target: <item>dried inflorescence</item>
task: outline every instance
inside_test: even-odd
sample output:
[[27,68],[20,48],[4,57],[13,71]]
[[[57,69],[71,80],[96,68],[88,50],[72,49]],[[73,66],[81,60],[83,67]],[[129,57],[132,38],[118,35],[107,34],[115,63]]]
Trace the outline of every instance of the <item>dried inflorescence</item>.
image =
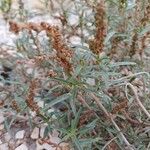
[[142,1],[140,0],[136,0],[135,2],[136,6],[135,4],[135,10],[133,14],[132,12],[132,17],[134,20],[135,26],[139,26],[138,25],[142,17],[142,13],[141,12],[143,7],[142,6]]
[[73,54],[71,50],[69,48],[65,43],[63,39],[60,31],[58,27],[56,26],[52,26],[49,24],[45,22],[40,23],[42,24],[30,23],[16,23],[12,21],[9,22],[10,26],[10,31],[15,32],[13,33],[17,34],[21,31],[25,29],[29,30],[31,32],[32,29],[38,33],[44,30],[46,31],[47,36],[51,39],[52,45],[52,46],[56,51],[56,58],[60,65],[64,68],[65,72],[69,74],[73,71],[72,64],[70,62]]
[[47,72],[47,76],[50,77],[56,77],[57,75],[57,74],[54,70],[50,70]]
[[104,47],[104,40],[106,36],[107,30],[106,12],[106,9],[104,1],[103,1],[99,3],[98,4],[96,7],[95,19],[96,33],[94,39],[90,40],[89,42],[89,46],[90,48],[94,54],[99,54],[103,51]]
[[129,52],[129,56],[132,57],[135,53],[136,55],[137,50],[138,40],[138,34],[136,33],[135,32],[132,38],[132,41]]
[[111,49],[109,53],[107,54],[111,57],[110,58],[114,57],[112,56],[117,53],[117,49],[119,45],[121,40],[117,37],[113,37],[111,40],[111,45],[112,43],[111,48]]
[[55,54],[47,55],[43,54],[43,55],[34,56],[33,59],[36,65],[39,66],[45,62],[47,61],[56,59],[56,58]]
[[141,23],[144,27],[145,26],[149,23],[150,17],[150,4],[149,3],[147,7],[146,8],[146,9],[144,13],[144,17],[141,19]]
[[128,103],[127,100],[125,100],[121,102],[114,107],[112,111],[113,114],[117,114],[117,113],[122,111],[123,110],[128,107]]
[[42,144],[46,143],[50,145],[54,148],[59,149],[60,148],[61,150],[61,147],[57,144],[51,141],[49,140],[51,139],[45,139],[43,138],[42,140],[42,138],[38,140],[38,142],[40,145],[44,145]]
[[79,122],[79,127],[80,127],[86,124],[95,114],[95,112],[91,110],[88,110],[84,112],[81,116]]
[[[133,37],[132,38],[132,43],[130,49],[130,56],[133,56],[136,52],[139,53],[140,57],[142,55],[145,48],[146,48],[146,43],[145,45],[147,37],[149,36],[149,32],[147,32],[140,40],[137,33],[134,33]],[[144,12],[144,16],[143,17],[139,19],[139,24],[138,22],[137,27],[141,28],[142,26],[142,28],[148,25],[150,18],[150,4],[148,4]],[[138,39],[140,42],[141,46],[139,49],[138,44]],[[137,8],[138,7],[141,5],[137,4]],[[137,13],[138,13],[139,16],[139,9]]]
[[11,108],[12,106],[12,109],[16,110],[18,112],[22,111],[21,110],[19,106],[15,100],[13,100],[12,103]]
[[141,48],[140,46],[139,52],[140,56],[142,56],[144,49],[148,46],[147,41],[148,38],[149,40],[150,36],[150,31],[146,33],[141,39]]
[[10,26],[9,30],[14,33],[17,34],[21,31],[25,29],[30,31],[33,30],[37,32],[38,33],[42,31],[42,30],[41,26],[35,23],[17,23],[13,21],[9,21],[9,26]]
[[[132,39],[132,43],[130,47],[129,55],[132,57],[135,53],[138,53],[141,57],[143,53],[143,52],[146,47],[147,43],[146,45],[146,41],[149,35],[149,32],[148,32],[141,38],[138,37],[138,33],[136,31],[133,35]],[[139,21],[136,26],[139,28],[143,27],[142,28],[148,25],[150,18],[150,5],[148,4],[145,10],[144,15],[143,17],[139,19]],[[139,49],[138,41],[140,41],[141,46]],[[139,7],[137,13],[139,14],[140,9]],[[137,8],[138,7],[141,5],[137,4]]]
[[13,33],[17,34],[21,31],[25,29],[29,29],[28,25],[24,23],[19,23],[19,24],[13,21],[9,21],[9,25],[10,25],[9,31],[13,32]]
[[51,37],[52,41],[52,45],[53,47],[57,52],[57,57],[58,61],[62,66],[67,73],[71,73],[72,69],[72,64],[71,66],[70,60],[72,57],[72,52],[64,42],[62,38],[61,34],[58,27],[56,26],[50,26],[48,23],[42,22],[41,25],[42,26],[45,31],[46,29],[47,36]]
[[35,79],[31,81],[29,88],[28,94],[26,99],[26,103],[27,105],[31,110],[36,112],[36,114],[37,114],[41,113],[39,112],[40,110],[40,108],[37,104],[34,99],[37,86],[38,82],[39,81]]
[[[129,52],[130,57],[131,57],[135,54],[137,53],[141,56],[143,52],[146,47],[146,46],[145,42],[149,34],[149,32],[148,32],[141,38],[138,37],[138,35],[137,31],[135,32],[134,32],[132,37],[132,41]],[[137,23],[135,23],[137,28],[142,28],[148,25],[150,18],[150,6],[149,2],[148,4],[144,12],[144,13],[143,17],[139,15],[141,10],[141,1],[139,1],[137,0],[136,3],[136,9],[135,13],[136,13],[134,17],[135,17],[135,20],[133,20]],[[139,43],[140,45],[141,43],[141,47],[139,47]],[[139,42],[140,40],[140,43]]]

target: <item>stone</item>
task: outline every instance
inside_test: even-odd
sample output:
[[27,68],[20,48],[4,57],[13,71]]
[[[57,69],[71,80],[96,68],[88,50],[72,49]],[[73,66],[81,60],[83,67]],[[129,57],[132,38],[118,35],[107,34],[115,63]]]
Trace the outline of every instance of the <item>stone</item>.
[[60,148],[57,149],[59,150],[70,150],[70,145],[67,143],[64,142],[59,144]]
[[59,136],[59,132],[58,131],[54,129],[51,136],[56,137],[58,137]]
[[49,150],[56,150],[56,148],[55,148],[50,145],[46,143],[42,144],[39,143],[37,139],[36,144],[36,150],[44,150],[42,149]]
[[5,132],[4,138],[5,136],[5,141],[9,142],[10,138],[11,140],[11,135],[7,132],[6,134]]
[[0,115],[0,124],[4,122],[5,119],[3,115],[2,114],[1,112]]
[[43,138],[44,138],[44,132],[46,127],[44,126],[43,125],[40,129],[40,137]]
[[44,106],[44,101],[38,101],[38,103],[37,103],[39,107],[43,108]]
[[0,131],[4,129],[4,124],[0,124]]
[[25,131],[23,130],[19,131],[18,131],[15,136],[16,139],[23,139],[24,137]]
[[16,146],[17,147],[22,144],[24,143],[24,139],[21,139],[17,140],[15,144]]
[[0,144],[2,144],[2,141],[0,139]]
[[16,150],[28,150],[28,149],[25,143],[22,144],[15,149]]
[[36,112],[30,111],[31,116],[34,117],[36,116]]
[[5,143],[3,144],[0,145],[0,150],[9,150],[8,143]]
[[32,74],[33,70],[32,68],[28,68],[27,70],[27,74]]
[[31,137],[33,139],[38,139],[39,135],[39,128],[35,127],[32,132]]
[[55,137],[51,136],[50,139],[50,141],[57,144],[61,142],[61,139],[59,137]]

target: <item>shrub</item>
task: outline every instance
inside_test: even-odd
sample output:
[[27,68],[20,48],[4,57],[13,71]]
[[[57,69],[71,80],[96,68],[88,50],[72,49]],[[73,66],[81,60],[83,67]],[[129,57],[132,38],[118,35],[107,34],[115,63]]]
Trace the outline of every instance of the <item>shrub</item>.
[[[6,53],[1,60],[3,64],[3,71],[1,75],[2,90],[1,90],[3,106],[7,105],[7,108],[3,107],[3,111],[6,117],[5,123],[8,130],[11,126],[17,117],[21,116],[26,113],[32,126],[38,122],[31,121],[33,117],[31,112],[35,112],[36,116],[41,118],[43,123],[48,123],[45,132],[45,136],[54,129],[58,130],[63,141],[69,142],[72,148],[81,150],[84,149],[88,150],[95,149],[127,149],[145,149],[149,147],[149,136],[145,136],[148,132],[150,115],[148,111],[149,107],[149,74],[145,67],[144,55],[148,53],[146,41],[149,35],[149,1],[140,2],[138,1],[130,3],[126,0],[122,1],[118,0],[99,1],[80,1],[72,0],[73,10],[67,9],[62,5],[59,16],[52,15],[61,22],[57,27],[45,21],[34,23],[33,22],[9,21],[10,31],[14,33],[17,37],[15,43],[17,52],[13,57]],[[69,15],[74,15],[71,17],[76,17],[79,19],[72,26],[69,20]],[[76,45],[74,41],[77,36],[80,41]]]

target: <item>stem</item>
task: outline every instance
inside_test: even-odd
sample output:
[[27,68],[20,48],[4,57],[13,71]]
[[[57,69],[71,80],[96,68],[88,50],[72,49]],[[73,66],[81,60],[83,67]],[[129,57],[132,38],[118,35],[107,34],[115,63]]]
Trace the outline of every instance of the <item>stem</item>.
[[113,138],[107,142],[103,148],[101,149],[104,150],[105,150],[108,145],[118,137],[115,137]]
[[83,104],[90,110],[92,110],[90,106],[89,106],[85,100],[81,95],[80,93],[77,97],[79,101]]
[[128,146],[129,150],[134,150],[134,149],[130,143],[128,141],[124,135],[121,131],[120,129],[114,120],[112,115],[108,112],[104,106],[103,106],[98,97],[97,97],[92,93],[90,93],[90,94],[95,101],[99,107],[99,108],[103,110],[106,116],[110,119],[112,123],[120,134],[120,135],[122,138],[122,139],[127,146]]
[[108,112],[102,104],[99,99],[100,98],[98,98],[92,93],[90,94],[93,99],[94,99],[98,106],[102,109],[106,116],[107,117],[109,118],[110,116]]
[[137,73],[123,77],[113,81],[116,82],[122,82],[133,77],[145,74],[148,78],[149,77],[149,73],[147,72],[140,72],[138,73]]
[[128,85],[132,90],[135,96],[135,98],[138,104],[146,115],[147,115],[147,116],[150,120],[150,114],[143,105],[140,100],[138,96],[137,92],[135,88],[131,83],[127,83],[126,86],[127,89]]

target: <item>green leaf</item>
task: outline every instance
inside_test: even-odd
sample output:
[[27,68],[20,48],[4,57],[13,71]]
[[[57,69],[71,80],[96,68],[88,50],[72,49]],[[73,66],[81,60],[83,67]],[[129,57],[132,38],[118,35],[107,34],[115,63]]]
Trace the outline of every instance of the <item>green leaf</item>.
[[49,125],[45,128],[44,133],[44,137],[48,136],[49,133],[52,133],[53,128]]
[[108,66],[112,67],[116,67],[130,65],[136,65],[136,63],[134,62],[116,62],[118,63],[113,63]]
[[97,119],[95,119],[95,120],[85,126],[79,130],[79,133],[81,137],[82,135],[87,133],[88,132],[89,132],[94,129],[96,125]]
[[144,27],[139,34],[141,36],[142,36],[149,31],[150,31],[150,26],[149,25],[145,27]]
[[69,93],[62,95],[53,100],[48,104],[45,106],[44,111],[46,111],[53,106],[58,103],[62,102],[67,99],[70,98],[71,94]]
[[73,77],[76,78],[80,73],[83,67],[79,65],[79,67],[78,65],[74,72]]
[[76,138],[74,138],[73,141],[78,149],[79,150],[83,150],[83,149],[78,139]]
[[71,95],[70,105],[74,114],[75,116],[76,114],[76,108],[75,103],[77,92],[78,91],[76,87],[75,86],[71,92],[72,96]]
[[98,137],[96,138],[92,138],[82,139],[78,142],[80,142],[80,146],[81,144],[82,146],[87,148],[88,147],[93,143],[97,142],[103,139]]
[[71,127],[72,129],[76,129],[80,118],[80,113],[81,115],[82,108],[80,108],[75,117],[75,119],[73,119],[71,123]]
[[4,121],[4,125],[6,129],[8,132],[9,133],[11,134],[11,130],[10,129],[11,125],[10,122],[11,122],[7,117]]
[[115,34],[117,32],[113,31],[109,33],[108,33],[107,37],[105,39],[104,44],[106,45],[109,41]]

